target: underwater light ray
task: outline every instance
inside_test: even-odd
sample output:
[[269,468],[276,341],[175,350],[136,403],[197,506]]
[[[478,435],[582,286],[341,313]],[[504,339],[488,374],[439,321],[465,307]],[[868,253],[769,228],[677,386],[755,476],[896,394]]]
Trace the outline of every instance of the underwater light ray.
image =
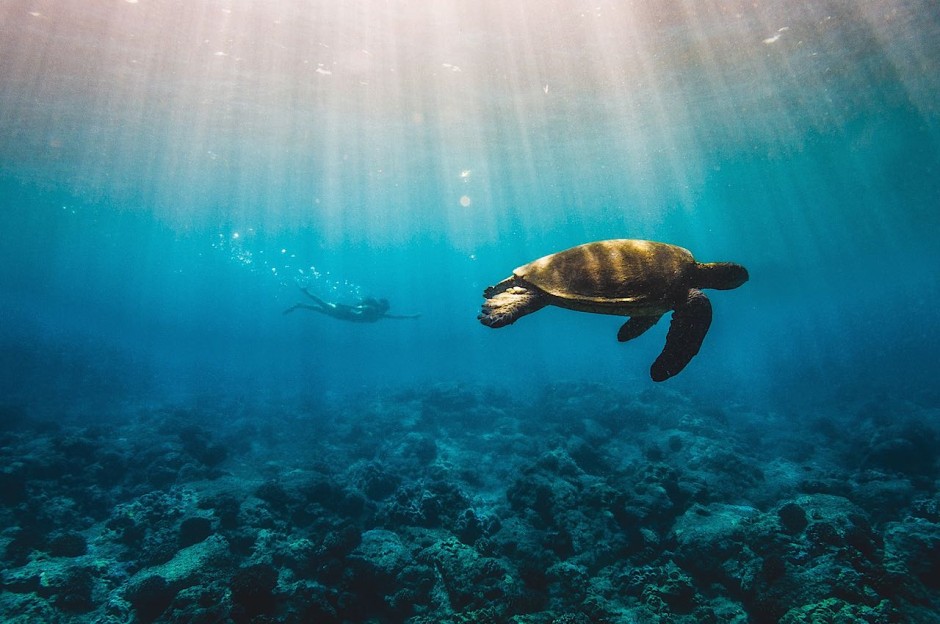
[[504,163],[513,175],[508,187],[512,189],[507,199],[513,204],[513,223],[522,230],[524,238],[531,231],[541,231],[544,226],[538,221],[550,211],[518,209],[527,205],[531,206],[546,199],[538,189],[551,184],[554,171],[541,169],[536,155],[538,138],[534,135],[547,126],[544,109],[538,105],[538,98],[542,95],[535,49],[539,42],[537,34],[531,30],[537,27],[532,19],[528,19],[532,8],[524,3],[515,4],[507,3],[497,14],[495,27],[500,33],[497,43],[500,47],[498,66],[494,67],[495,80],[499,82],[497,93],[500,99],[491,110],[498,116],[501,129],[512,141],[494,141],[495,145],[503,152],[489,150],[489,155],[499,163]]
[[[936,78],[940,73],[940,14],[935,3],[930,0],[907,0],[906,2],[860,3],[854,6],[858,16],[866,22],[880,45],[880,49],[896,72],[910,101],[926,120],[936,120],[938,110]],[[912,37],[910,33],[919,33],[923,36]],[[933,127],[935,135],[939,129]]]

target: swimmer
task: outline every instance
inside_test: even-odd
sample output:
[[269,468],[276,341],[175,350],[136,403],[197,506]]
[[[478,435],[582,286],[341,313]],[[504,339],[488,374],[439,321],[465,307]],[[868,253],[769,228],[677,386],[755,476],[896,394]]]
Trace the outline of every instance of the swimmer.
[[354,305],[328,302],[323,300],[309,292],[306,288],[301,288],[302,292],[313,301],[314,305],[301,303],[296,304],[284,310],[283,314],[288,314],[297,309],[305,309],[324,314],[340,320],[365,323],[377,322],[382,319],[412,319],[419,318],[421,314],[407,315],[397,315],[389,314],[390,304],[386,299],[364,298]]

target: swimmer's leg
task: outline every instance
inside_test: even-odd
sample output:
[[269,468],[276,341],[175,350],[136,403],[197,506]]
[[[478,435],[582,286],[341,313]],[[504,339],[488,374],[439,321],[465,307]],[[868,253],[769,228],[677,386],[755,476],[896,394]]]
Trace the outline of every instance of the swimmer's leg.
[[313,311],[323,313],[327,313],[324,309],[320,307],[307,304],[302,304],[298,303],[291,306],[283,311],[283,314],[288,314],[299,308],[305,309]]
[[336,304],[329,303],[323,300],[309,292],[306,288],[301,288],[302,292],[306,295],[322,308],[327,310],[336,308]]

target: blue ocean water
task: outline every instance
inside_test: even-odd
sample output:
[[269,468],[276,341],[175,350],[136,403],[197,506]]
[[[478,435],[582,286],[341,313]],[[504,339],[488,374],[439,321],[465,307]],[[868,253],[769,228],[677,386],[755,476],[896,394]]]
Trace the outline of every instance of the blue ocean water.
[[[836,384],[873,383],[914,391],[936,378],[937,162],[936,15],[928,4],[889,9],[832,5],[723,10],[684,6],[644,10],[608,4],[539,10],[442,6],[430,11],[364,4],[332,9],[292,6],[226,8],[225,3],[203,3],[177,12],[158,3],[118,3],[106,8],[67,3],[53,11],[17,2],[3,8],[3,352],[15,352],[6,392],[36,397],[78,392],[85,376],[103,386],[146,383],[155,392],[270,390],[288,392],[433,381],[501,381],[513,387],[565,378],[598,379],[645,388],[645,364],[658,353],[664,329],[626,347],[613,343],[613,320],[546,311],[502,332],[489,332],[474,321],[482,289],[531,259],[580,243],[603,238],[647,238],[687,246],[700,260],[732,260],[748,266],[753,277],[745,289],[714,295],[716,321],[699,360],[672,384],[694,392],[700,387],[803,394]],[[421,322],[347,327],[321,318],[279,317],[280,310],[299,298],[295,283],[311,281],[322,294],[352,302],[363,293],[389,297],[395,310],[422,312]]]
[[[456,387],[490,388],[522,411],[558,384],[599,383],[624,396],[668,401],[679,395],[695,406],[737,405],[749,413],[782,415],[785,422],[874,400],[937,417],[940,368],[940,9],[932,2],[561,2],[230,2],[7,0],[0,9],[0,401],[49,421],[122,420],[144,408],[170,405],[185,409],[215,401],[255,406],[260,420],[280,405]],[[751,281],[735,291],[709,291],[715,317],[701,352],[679,376],[657,385],[647,373],[665,340],[668,318],[628,345],[616,342],[619,319],[549,308],[495,331],[477,322],[483,291],[529,260],[578,244],[609,238],[647,238],[687,247],[701,261],[734,261],[748,267]],[[301,286],[327,300],[352,304],[366,296],[389,298],[392,313],[422,316],[357,325],[286,307],[305,300]]]

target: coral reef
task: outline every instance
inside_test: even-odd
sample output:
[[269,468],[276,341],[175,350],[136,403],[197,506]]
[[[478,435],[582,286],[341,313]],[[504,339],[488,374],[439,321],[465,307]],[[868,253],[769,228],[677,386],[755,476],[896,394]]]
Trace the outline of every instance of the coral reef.
[[883,421],[871,405],[833,407],[863,421],[857,428],[816,425],[811,416],[795,428],[780,416],[723,405],[703,405],[661,388],[631,398],[601,385],[560,382],[523,405],[498,389],[450,385],[313,405],[233,406],[220,401],[203,408],[146,407],[106,425],[33,421],[22,409],[2,432],[0,496],[2,579],[0,614],[4,622],[326,622],[581,624],[589,622],[735,623],[940,622],[940,502],[935,441],[940,438],[929,408],[906,404],[902,416]]

